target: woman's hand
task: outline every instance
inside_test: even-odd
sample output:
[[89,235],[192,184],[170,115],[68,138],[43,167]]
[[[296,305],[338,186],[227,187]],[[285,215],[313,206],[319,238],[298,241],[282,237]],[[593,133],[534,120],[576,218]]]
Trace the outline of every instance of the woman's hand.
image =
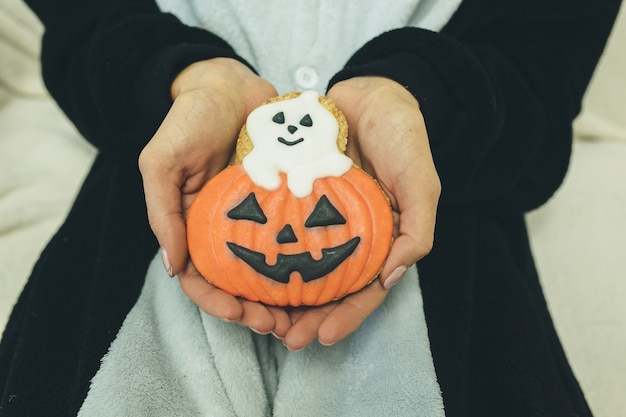
[[157,132],[140,156],[139,165],[143,177],[150,224],[160,244],[166,269],[171,276],[178,274],[182,290],[207,314],[247,326],[259,333],[275,333],[291,351],[301,349],[317,337],[324,344],[333,344],[350,334],[383,302],[390,287],[400,279],[408,267],[427,254],[432,246],[436,210],[440,186],[430,152],[427,134],[417,101],[401,86],[393,81],[378,77],[359,77],[336,84],[328,93],[345,114],[351,131],[347,153],[355,162],[375,177],[390,198],[394,210],[395,240],[379,280],[361,291],[334,303],[312,308],[282,309],[236,298],[212,286],[198,272],[188,258],[184,214],[204,184],[226,166],[231,159],[237,135],[249,112],[277,93],[274,88],[239,62],[228,59],[214,59],[193,64],[178,76],[172,87],[174,104]]
[[334,303],[319,307],[293,310],[290,314],[292,324],[283,341],[291,350],[299,350],[317,337],[322,344],[333,344],[350,334],[383,302],[389,289],[400,280],[407,268],[429,253],[432,248],[436,213],[441,187],[432,157],[425,125],[416,99],[398,83],[382,77],[357,77],[336,84],[328,93],[345,115],[350,129],[347,153],[354,161],[376,179],[389,197],[394,211],[394,243],[378,280],[363,290]]
[[204,184],[224,168],[232,157],[237,136],[249,113],[268,99],[277,94],[273,86],[237,60],[219,58],[193,63],[179,74],[172,85],[173,105],[155,135],[143,150],[139,158],[139,166],[142,176],[150,225],[161,247],[164,265],[170,276],[178,275],[182,289],[199,307],[209,314],[231,321],[237,321],[262,333],[275,332],[284,333],[290,324],[285,311],[265,307],[257,303],[244,302],[213,287],[202,278],[189,260],[186,241],[185,214],[191,203]]

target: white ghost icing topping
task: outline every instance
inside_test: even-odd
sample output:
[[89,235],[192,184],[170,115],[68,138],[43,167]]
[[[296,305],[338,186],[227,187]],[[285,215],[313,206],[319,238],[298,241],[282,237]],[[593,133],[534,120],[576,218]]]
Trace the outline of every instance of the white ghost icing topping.
[[318,94],[314,91],[306,91],[296,98],[263,105],[251,112],[246,123],[248,134],[254,149],[241,161],[245,170],[255,184],[270,190],[278,189],[281,183],[280,172],[287,174],[287,186],[293,195],[299,198],[306,197],[312,192],[313,184],[316,179],[332,176],[340,177],[352,167],[352,160],[341,153],[337,147],[338,123],[334,116],[318,102]]

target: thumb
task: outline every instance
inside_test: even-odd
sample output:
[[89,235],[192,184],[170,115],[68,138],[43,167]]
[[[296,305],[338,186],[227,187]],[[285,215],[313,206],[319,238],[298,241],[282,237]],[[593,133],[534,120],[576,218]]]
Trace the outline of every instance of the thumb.
[[421,249],[410,236],[400,235],[394,242],[384,267],[380,274],[379,279],[383,287],[388,290],[400,281],[410,266],[411,266],[428,253],[431,249]]
[[379,277],[382,286],[387,290],[399,282],[409,267],[428,254],[433,246],[436,211],[436,205],[429,199],[421,200],[415,195],[407,196],[403,199],[398,199],[398,205],[400,209],[399,222],[399,233],[392,245],[388,257]]
[[165,271],[171,276],[177,275],[186,265],[187,258],[186,227],[183,212],[180,187],[172,178],[164,173],[156,173],[157,169],[152,168],[142,170],[145,198],[150,226],[160,245]]

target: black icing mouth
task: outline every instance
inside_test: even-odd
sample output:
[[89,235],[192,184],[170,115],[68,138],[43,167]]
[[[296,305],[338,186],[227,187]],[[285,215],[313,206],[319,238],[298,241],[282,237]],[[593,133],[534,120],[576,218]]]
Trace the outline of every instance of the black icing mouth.
[[310,252],[290,255],[278,254],[276,263],[273,266],[266,263],[266,257],[263,253],[256,252],[231,242],[227,242],[228,247],[236,256],[244,261],[256,271],[275,281],[282,283],[288,283],[292,272],[299,272],[304,282],[308,282],[322,277],[330,273],[348,258],[354,251],[360,242],[360,237],[355,237],[345,243],[335,247],[322,249],[322,257],[318,260],[313,259]]
[[278,141],[283,144],[289,146],[293,146],[298,144],[304,141],[304,138],[300,138],[293,141],[290,141],[282,137],[278,137]]

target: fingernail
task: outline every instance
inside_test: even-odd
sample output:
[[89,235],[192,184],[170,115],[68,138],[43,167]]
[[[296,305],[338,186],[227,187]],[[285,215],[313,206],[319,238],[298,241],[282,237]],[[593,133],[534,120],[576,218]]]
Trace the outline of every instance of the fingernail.
[[408,269],[406,266],[399,266],[393,271],[392,272],[385,281],[383,285],[383,287],[387,290],[388,290],[398,283],[400,280],[404,275]]
[[319,343],[323,346],[328,347],[332,346],[337,342],[325,343],[318,339]]
[[284,339],[284,337],[281,337],[276,334],[277,333],[271,332],[272,336],[273,336],[277,339],[281,341],[285,340]]
[[250,327],[250,330],[257,334],[262,335],[266,335],[270,333],[271,332],[262,332],[252,327]]
[[304,347],[297,348],[293,348],[288,345],[286,341],[287,340],[281,339],[282,343],[287,350],[291,352],[297,352],[303,349]]
[[170,278],[173,277],[173,273],[171,264],[168,256],[167,251],[165,248],[161,248],[161,254],[164,267],[166,271],[166,272]]
[[293,348],[289,347],[286,343],[283,343],[283,344],[287,349],[289,352],[293,352],[293,353],[301,351],[303,348],[304,347],[298,348]]

